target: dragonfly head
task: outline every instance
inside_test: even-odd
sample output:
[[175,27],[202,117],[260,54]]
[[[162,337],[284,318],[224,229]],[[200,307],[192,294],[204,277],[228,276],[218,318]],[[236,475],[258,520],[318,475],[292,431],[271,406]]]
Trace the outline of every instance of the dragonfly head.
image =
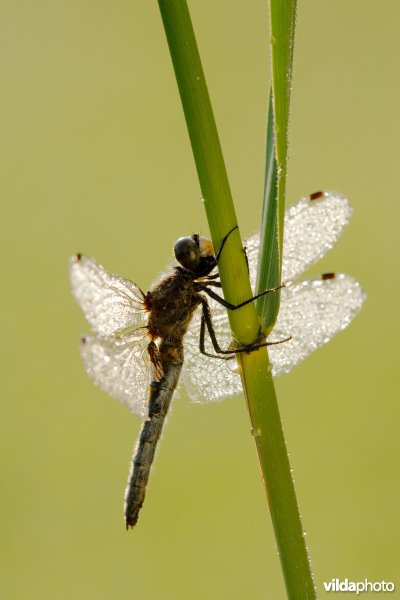
[[204,276],[210,273],[216,265],[213,246],[211,240],[201,237],[197,233],[192,236],[182,237],[177,240],[174,246],[174,251],[177,261],[184,267],[198,276]]

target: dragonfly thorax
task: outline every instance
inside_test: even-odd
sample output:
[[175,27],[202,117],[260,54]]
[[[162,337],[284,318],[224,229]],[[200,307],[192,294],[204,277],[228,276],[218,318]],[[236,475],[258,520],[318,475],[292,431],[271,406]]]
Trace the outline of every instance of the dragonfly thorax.
[[199,300],[193,276],[188,278],[186,269],[177,268],[174,273],[165,277],[153,287],[146,295],[146,302],[150,309],[148,324],[148,330],[151,336],[155,337],[181,340],[186,332],[194,311],[199,304]]

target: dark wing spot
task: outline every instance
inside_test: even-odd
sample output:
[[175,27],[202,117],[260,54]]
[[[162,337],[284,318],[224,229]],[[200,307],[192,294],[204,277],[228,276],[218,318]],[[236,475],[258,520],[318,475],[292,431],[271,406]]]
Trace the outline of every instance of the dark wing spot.
[[334,279],[336,276],[336,274],[334,273],[325,273],[321,275],[321,279],[324,280]]
[[324,196],[324,192],[322,191],[318,191],[313,193],[310,195],[310,201],[311,201],[319,199]]

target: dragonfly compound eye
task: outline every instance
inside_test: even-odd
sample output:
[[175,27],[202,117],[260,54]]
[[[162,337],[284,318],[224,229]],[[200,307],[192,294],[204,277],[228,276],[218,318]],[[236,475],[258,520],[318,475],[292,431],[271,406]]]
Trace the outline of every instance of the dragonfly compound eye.
[[183,237],[179,238],[175,244],[174,249],[175,256],[177,260],[181,265],[190,270],[195,271],[199,265],[201,256],[199,247],[195,240],[191,237]]

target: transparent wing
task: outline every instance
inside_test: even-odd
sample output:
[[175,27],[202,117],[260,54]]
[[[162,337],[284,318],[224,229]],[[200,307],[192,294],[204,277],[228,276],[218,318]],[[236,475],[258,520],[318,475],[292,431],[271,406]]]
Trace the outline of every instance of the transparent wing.
[[269,353],[272,366],[272,372],[274,376],[290,371],[293,367],[301,362],[312,352],[327,342],[336,334],[348,326],[360,310],[365,300],[366,296],[359,283],[349,276],[342,274],[338,274],[332,279],[311,279],[290,286],[282,290],[281,305],[276,325],[271,336],[270,341],[291,335],[293,339],[287,342],[269,348]]
[[144,296],[139,287],[134,283],[117,275],[110,274],[92,258],[80,255],[71,258],[70,267],[70,278],[72,293],[84,312],[86,318],[95,332],[102,336],[109,336],[119,330],[136,326],[143,321],[145,316],[143,304]]
[[[315,350],[327,342],[336,334],[348,326],[360,310],[366,297],[359,283],[348,275],[338,274],[332,279],[311,279],[288,287],[282,290],[281,305],[277,323],[269,341],[276,341],[292,334],[293,340],[269,348],[273,376],[277,376],[289,371]],[[183,380],[192,401],[205,403],[219,401],[242,392],[240,376],[233,370],[235,362],[226,362],[218,359],[206,357],[199,352],[200,311],[198,312],[185,338],[185,362]],[[231,341],[229,325],[225,309],[217,303],[213,302],[212,307],[213,324],[221,347],[228,348]],[[209,343],[207,350],[214,351]]]
[[[191,401],[198,403],[217,402],[229,397],[242,393],[241,377],[227,366],[231,363],[234,367],[237,361],[225,361],[215,358],[207,357],[200,353],[199,348],[200,324],[201,311],[197,310],[194,316],[189,329],[185,336],[184,343],[185,360],[183,370],[182,379]],[[210,301],[213,324],[220,347],[226,350],[232,342],[226,309],[214,301]],[[215,352],[206,332],[206,350],[211,353]]]
[[138,330],[130,334],[119,337],[102,338],[94,336],[82,337],[80,349],[86,372],[95,384],[112,397],[129,407],[132,412],[142,419],[146,419],[149,384],[151,375],[151,366],[147,356],[146,348],[148,341],[144,336],[143,331]]
[[[338,192],[329,191],[324,193],[320,198],[312,200],[308,196],[287,209],[285,215],[282,270],[282,281],[287,282],[295,280],[308,268],[320,259],[334,244],[339,237],[345,225],[349,222],[352,212],[351,206],[346,198]],[[252,288],[255,289],[260,239],[259,232],[246,240],[245,244],[249,263],[250,277]]]

